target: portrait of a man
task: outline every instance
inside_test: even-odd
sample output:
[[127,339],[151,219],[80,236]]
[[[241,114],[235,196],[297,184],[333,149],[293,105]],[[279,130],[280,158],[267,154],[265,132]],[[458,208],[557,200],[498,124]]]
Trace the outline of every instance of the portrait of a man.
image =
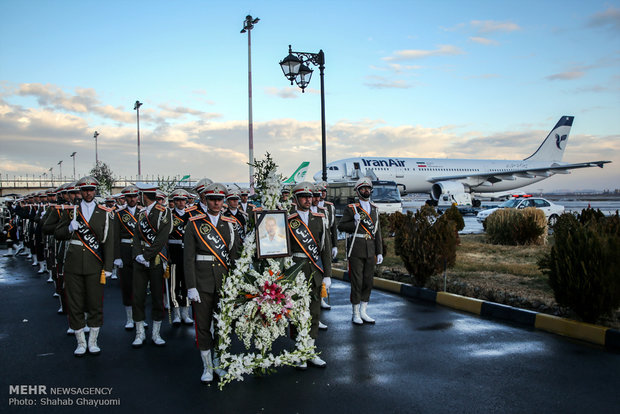
[[289,248],[288,239],[286,231],[286,213],[283,211],[265,211],[257,214],[257,223],[259,223],[257,229],[257,244],[259,257],[266,257],[285,256],[289,254]]

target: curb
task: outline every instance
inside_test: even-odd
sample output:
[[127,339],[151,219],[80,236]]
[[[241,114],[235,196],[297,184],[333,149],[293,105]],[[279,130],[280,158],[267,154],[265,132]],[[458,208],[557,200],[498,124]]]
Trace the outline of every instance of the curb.
[[[407,298],[418,299],[435,303],[488,318],[514,322],[520,325],[591,343],[602,346],[611,351],[620,351],[620,330],[614,329],[592,324],[580,322],[568,319],[537,312],[486,301],[445,292],[438,292],[425,288],[421,288],[391,280],[375,277],[373,287],[382,290],[398,294]],[[332,268],[332,277],[349,282],[348,271]]]

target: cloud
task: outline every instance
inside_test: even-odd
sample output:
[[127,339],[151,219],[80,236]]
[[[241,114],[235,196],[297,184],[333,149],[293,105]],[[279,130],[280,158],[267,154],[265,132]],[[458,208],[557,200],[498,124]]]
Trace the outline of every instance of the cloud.
[[488,33],[507,32],[511,32],[516,31],[521,29],[519,25],[515,23],[507,21],[503,22],[490,20],[474,20],[470,22],[470,26],[476,30],[479,34]]
[[418,59],[430,57],[435,56],[441,56],[458,55],[466,53],[459,48],[455,46],[449,45],[439,45],[437,49],[433,50],[425,50],[415,49],[403,50],[395,51],[392,56],[384,57],[383,56],[382,60],[387,61],[397,61]]
[[464,77],[464,79],[493,79],[498,78],[501,76],[499,74],[489,73],[490,74],[485,74],[469,76]]
[[374,89],[388,89],[392,88],[401,89],[407,89],[413,87],[404,80],[392,79],[380,76],[367,76],[368,81],[364,83],[367,86]]
[[264,92],[268,95],[276,96],[285,99],[293,99],[299,97],[299,91],[292,87],[286,88],[269,87],[265,87]]
[[571,80],[580,78],[584,76],[585,72],[581,71],[565,71],[567,72],[563,72],[551,75],[545,77],[545,79],[553,81],[554,80]]
[[597,28],[607,28],[611,29],[615,31],[620,31],[620,9],[616,8],[610,5],[605,11],[596,13],[589,18],[587,25],[588,27]]
[[475,43],[481,44],[484,45],[499,45],[499,42],[495,40],[482,37],[470,37],[469,40]]

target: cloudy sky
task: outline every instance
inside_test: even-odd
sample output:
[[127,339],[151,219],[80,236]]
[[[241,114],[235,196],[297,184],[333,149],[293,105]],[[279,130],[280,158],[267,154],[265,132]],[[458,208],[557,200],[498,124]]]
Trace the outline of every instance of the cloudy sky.
[[295,4],[281,1],[208,2],[204,1],[39,1],[1,0],[0,5],[0,172],[3,178],[26,174],[39,176],[52,168],[57,176],[61,159],[63,175],[72,175],[71,153],[75,151],[77,175],[85,173],[95,164],[94,132],[98,130],[98,155],[119,176],[137,175],[136,115],[133,102],[140,100],[141,161],[143,175],[208,177],[220,181],[248,182],[248,38],[240,32],[246,14],[261,18],[252,33],[253,104],[255,157],[260,158],[268,150],[287,176],[304,160],[310,161],[310,175],[321,168],[320,98],[318,68],[304,94],[284,78],[278,62],[287,55],[289,43],[295,51],[325,52],[327,162],[356,155],[376,156],[522,159],[532,154],[562,114],[576,116],[563,161],[574,162],[612,160],[605,168],[574,171],[570,176],[557,176],[535,185],[535,189],[620,189],[620,1],[405,1],[318,1]]

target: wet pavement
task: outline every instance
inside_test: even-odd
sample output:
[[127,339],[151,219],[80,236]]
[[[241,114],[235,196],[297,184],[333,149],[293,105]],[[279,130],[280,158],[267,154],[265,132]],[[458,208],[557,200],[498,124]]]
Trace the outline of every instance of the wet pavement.
[[[221,391],[214,385],[204,386],[199,381],[202,367],[192,327],[174,328],[165,321],[161,332],[168,345],[162,348],[155,347],[149,340],[142,349],[132,349],[133,332],[124,331],[124,310],[121,304],[119,281],[108,281],[105,291],[104,323],[99,340],[101,356],[74,357],[75,339],[66,335],[67,317],[57,315],[58,300],[52,297],[53,290],[24,258],[2,258],[0,262],[0,358],[2,370],[0,407],[2,412],[83,412],[97,402],[112,405],[99,407],[99,412],[139,412],[274,413],[470,413],[488,412],[509,413],[541,412],[548,413],[617,413],[620,406],[620,356],[597,347],[547,333],[487,320],[429,303],[413,301],[378,291],[373,292],[368,313],[378,321],[376,325],[353,326],[350,321],[349,284],[335,280],[331,290],[332,310],[323,312],[321,319],[330,327],[319,335],[318,346],[328,364],[326,369],[309,368],[305,373],[286,367],[267,377],[247,377],[244,381],[230,384]],[[73,394],[65,397],[50,392],[106,392],[102,395]]]

